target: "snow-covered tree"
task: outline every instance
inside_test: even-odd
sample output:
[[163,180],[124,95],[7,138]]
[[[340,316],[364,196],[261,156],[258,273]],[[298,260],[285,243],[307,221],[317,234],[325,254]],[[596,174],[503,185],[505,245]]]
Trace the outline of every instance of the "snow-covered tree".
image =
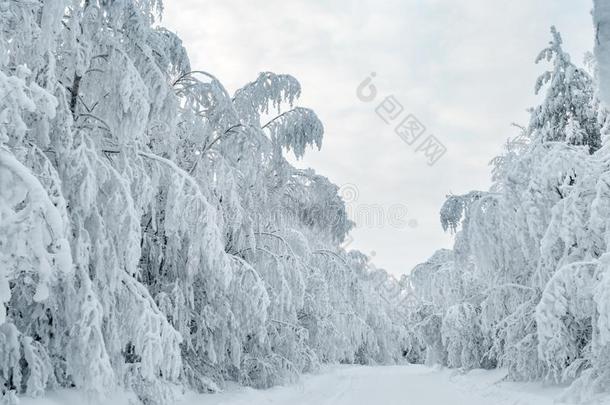
[[312,110],[296,105],[302,89],[295,77],[266,72],[231,95],[212,74],[193,69],[179,37],[158,25],[161,1],[10,2],[0,5],[0,322],[0,395],[13,402],[19,394],[40,395],[52,387],[76,387],[100,398],[120,388],[130,390],[145,404],[169,404],[175,391],[183,386],[205,392],[218,390],[226,379],[261,387],[291,380],[325,362],[393,362],[402,359],[405,324],[397,300],[398,282],[355,252],[344,252],[339,246],[352,227],[336,185],[312,171],[295,169],[283,155],[290,151],[299,159],[309,147],[322,147],[323,125]]
[[[569,56],[562,50],[560,34],[553,28],[551,45],[542,51],[536,61],[547,60],[553,62],[553,69],[543,74],[536,83],[536,93],[546,86],[545,96],[540,106],[532,109],[529,126],[520,128],[521,134],[507,143],[505,152],[492,161],[492,186],[488,192],[475,191],[462,195],[450,195],[441,210],[441,227],[456,233],[453,251],[439,251],[427,262],[415,268],[410,278],[418,304],[409,317],[419,327],[411,329],[411,353],[420,353],[416,360],[429,360],[454,367],[507,367],[510,378],[525,380],[546,379],[556,383],[573,383],[566,396],[582,400],[608,388],[609,380],[608,306],[606,293],[608,242],[608,153],[606,145],[607,113],[596,98],[595,79],[571,63]],[[595,11],[599,37],[604,23],[601,1]],[[603,44],[597,43],[598,63],[604,63]]]

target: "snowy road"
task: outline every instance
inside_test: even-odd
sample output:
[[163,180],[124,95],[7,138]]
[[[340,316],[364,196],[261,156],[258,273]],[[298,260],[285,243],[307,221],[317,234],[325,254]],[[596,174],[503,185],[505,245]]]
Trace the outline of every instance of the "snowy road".
[[[554,402],[562,395],[562,389],[545,387],[539,383],[519,383],[501,382],[506,374],[500,370],[490,371],[476,370],[463,374],[453,370],[438,370],[416,365],[383,367],[343,366],[330,367],[318,374],[303,376],[299,383],[290,386],[278,387],[267,390],[257,390],[236,386],[229,387],[223,394],[188,394],[174,405],[548,405],[567,404],[563,402]],[[96,404],[130,405],[134,403],[130,395],[118,394],[101,402],[90,401],[81,393],[71,390],[61,390],[42,398],[34,399],[22,398],[21,405],[69,405]],[[596,401],[586,403],[586,405],[610,405],[610,396],[606,396]]]
[[421,366],[366,367],[351,366],[331,368],[321,374],[304,376],[299,383],[292,386],[273,388],[269,390],[256,390],[237,387],[221,394],[187,397],[178,405],[251,405],[274,404],[299,405],[469,405],[551,405],[556,397],[560,395],[561,390],[556,388],[544,388],[539,384],[520,384],[499,382],[504,376],[503,371],[474,371],[465,375],[449,370],[436,370]]

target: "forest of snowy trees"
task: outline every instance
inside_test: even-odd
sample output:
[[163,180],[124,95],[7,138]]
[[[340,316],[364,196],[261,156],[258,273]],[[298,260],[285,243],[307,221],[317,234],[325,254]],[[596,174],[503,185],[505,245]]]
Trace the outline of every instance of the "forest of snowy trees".
[[99,397],[120,388],[135,392],[144,404],[170,404],[173,393],[185,387],[203,392],[215,391],[226,379],[261,388],[293,379],[300,373],[315,369],[322,362],[387,363],[402,358],[400,339],[406,338],[393,288],[378,288],[380,284],[398,284],[383,271],[371,269],[365,256],[356,252],[346,254],[339,246],[352,226],[336,186],[311,170],[298,170],[285,160],[285,152],[301,158],[308,146],[321,147],[323,127],[313,111],[295,105],[301,91],[298,81],[289,75],[263,73],[230,96],[214,75],[193,69],[177,35],[155,25],[161,11],[161,2],[144,0],[26,1],[0,1],[0,395],[4,403],[16,403],[20,395],[36,396],[56,387],[74,387]]
[[[456,233],[453,250],[439,250],[426,262],[416,267],[408,278],[417,298],[417,310],[409,312],[410,360],[467,369],[505,367],[513,380],[541,380],[569,386],[564,398],[574,401],[586,401],[594,395],[610,389],[610,140],[610,117],[599,99],[610,101],[609,77],[610,63],[610,2],[599,0],[596,5],[594,20],[596,31],[596,59],[590,54],[586,59],[586,68],[576,66],[563,49],[561,35],[552,27],[550,45],[541,52],[535,62],[548,67],[536,82],[535,91],[544,96],[541,104],[532,109],[529,124],[519,128],[520,134],[507,142],[504,153],[492,160],[492,185],[489,190],[449,196],[440,213],[443,229]],[[597,87],[598,76],[602,86]]]
[[144,404],[170,404],[177,391],[215,392],[228,380],[260,388],[291,381],[325,363],[386,364],[400,362],[439,364],[462,369],[506,367],[514,380],[543,380],[572,386],[567,395],[580,399],[610,388],[610,118],[600,100],[610,103],[610,5],[600,0],[596,3],[596,48],[584,67],[576,66],[562,48],[561,35],[552,28],[550,44],[537,59],[544,71],[534,87],[544,100],[531,111],[531,120],[492,162],[493,184],[489,190],[449,196],[441,210],[442,228],[455,234],[455,248],[438,252],[399,281],[371,265],[365,254],[340,248],[352,225],[336,185],[311,170],[299,170],[286,161],[286,153],[300,159],[309,147],[322,147],[323,125],[312,110],[296,105],[302,88],[293,76],[266,72],[231,95],[212,74],[192,68],[179,37],[157,25],[163,7],[158,0],[0,1],[0,396],[3,403],[16,404],[20,395],[38,396],[54,388],[73,387],[99,398],[117,390],[133,391]]

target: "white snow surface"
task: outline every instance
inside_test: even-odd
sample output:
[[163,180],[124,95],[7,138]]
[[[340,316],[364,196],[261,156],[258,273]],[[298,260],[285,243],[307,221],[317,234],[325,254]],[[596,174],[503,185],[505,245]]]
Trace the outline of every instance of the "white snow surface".
[[[266,390],[258,390],[234,385],[217,394],[201,394],[187,393],[177,401],[175,405],[255,405],[272,404],[307,405],[444,405],[536,405],[569,404],[560,400],[564,389],[556,386],[546,386],[541,383],[517,383],[504,381],[506,374],[505,370],[474,370],[464,373],[456,370],[435,368],[418,365],[397,366],[328,366],[322,372],[303,376],[298,383],[286,386],[279,386]],[[21,399],[21,405],[58,405],[97,404],[72,391],[64,390],[40,399]],[[115,405],[130,405],[130,397],[118,395],[102,402]],[[610,405],[610,396],[604,396],[586,404],[591,405]]]

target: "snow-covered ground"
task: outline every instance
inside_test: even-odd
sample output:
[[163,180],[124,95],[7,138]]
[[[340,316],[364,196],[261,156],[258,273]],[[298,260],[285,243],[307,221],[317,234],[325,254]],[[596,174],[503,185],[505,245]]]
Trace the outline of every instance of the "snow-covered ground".
[[[303,376],[298,384],[262,390],[233,386],[222,393],[205,395],[186,394],[176,405],[252,405],[275,404],[298,405],[368,405],[372,404],[387,405],[547,405],[562,403],[558,400],[561,396],[563,389],[556,387],[547,387],[539,383],[515,383],[503,381],[506,373],[501,370],[490,371],[476,370],[464,374],[454,370],[442,369],[435,369],[417,365],[378,367],[346,366],[329,367],[319,374]],[[74,392],[66,391],[49,396],[45,399],[29,400],[22,400],[22,405],[73,405],[87,403]],[[129,405],[128,399],[119,397],[103,402],[115,405]],[[610,397],[593,402],[597,405],[610,405]]]

